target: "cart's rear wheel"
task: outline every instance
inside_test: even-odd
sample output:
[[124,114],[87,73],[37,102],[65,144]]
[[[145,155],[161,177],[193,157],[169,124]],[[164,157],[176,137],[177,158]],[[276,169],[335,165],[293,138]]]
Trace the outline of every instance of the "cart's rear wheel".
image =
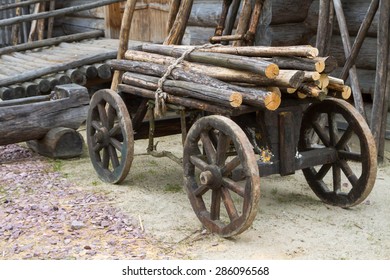
[[[188,133],[184,146],[183,160],[185,185],[190,202],[196,214],[202,223],[207,229],[224,237],[228,237],[241,233],[251,225],[256,215],[260,194],[260,180],[258,168],[252,146],[244,133],[238,125],[228,118],[220,116],[208,116],[200,119],[193,125]],[[231,178],[231,173],[239,168],[243,173],[239,180],[235,181]]]
[[125,179],[129,171],[133,159],[134,149],[134,145],[133,132],[131,120],[125,104],[121,98],[115,91],[104,89],[96,92],[92,97],[87,119],[87,140],[89,153],[91,161],[99,177],[104,181],[111,183],[119,183]]
[[[319,198],[326,203],[337,206],[344,207],[350,207],[359,204],[368,196],[372,189],[375,182],[377,167],[377,156],[375,142],[369,128],[364,119],[353,106],[342,100],[330,98],[322,102],[311,105],[305,113],[302,122],[299,150],[304,151],[329,147],[335,149],[337,153],[337,160],[332,163],[320,166],[303,169],[304,176],[312,189]],[[319,140],[313,143],[313,134]]]

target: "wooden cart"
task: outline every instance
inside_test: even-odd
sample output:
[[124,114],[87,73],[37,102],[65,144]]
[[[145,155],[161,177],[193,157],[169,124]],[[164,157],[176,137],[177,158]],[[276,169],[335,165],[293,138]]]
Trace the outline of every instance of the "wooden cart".
[[368,196],[374,185],[377,170],[375,142],[364,118],[346,101],[329,97],[321,102],[312,99],[308,101],[283,99],[280,107],[275,111],[262,110],[252,106],[246,106],[242,108],[223,108],[216,106],[200,106],[189,99],[170,96],[166,101],[172,113],[161,119],[153,118],[154,95],[133,90],[125,85],[119,85],[118,91],[106,89],[96,92],[92,97],[87,122],[87,139],[91,161],[99,177],[106,182],[119,183],[125,179],[130,169],[134,154],[134,140],[149,138],[148,152],[155,156],[172,156],[164,152],[156,152],[153,138],[181,133],[183,138],[183,158],[179,160],[183,167],[184,185],[194,211],[201,222],[207,229],[222,236],[227,237],[241,233],[251,225],[257,213],[260,196],[260,177],[275,174],[283,176],[294,174],[298,170],[302,170],[309,185],[318,197],[325,203],[346,208],[359,204]]

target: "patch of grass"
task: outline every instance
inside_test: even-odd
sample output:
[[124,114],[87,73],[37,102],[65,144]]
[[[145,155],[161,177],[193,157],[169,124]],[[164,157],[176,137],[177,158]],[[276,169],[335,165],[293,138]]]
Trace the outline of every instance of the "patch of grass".
[[168,184],[164,186],[164,191],[167,192],[173,193],[177,193],[182,191],[182,186],[177,184]]
[[62,170],[63,168],[63,162],[60,160],[53,160],[52,162],[53,170],[54,172],[58,172]]
[[271,191],[271,194],[275,196],[276,194],[277,196],[278,190],[277,188],[273,188]]
[[91,184],[94,186],[97,186],[102,182],[98,181],[94,180],[94,182],[93,180]]

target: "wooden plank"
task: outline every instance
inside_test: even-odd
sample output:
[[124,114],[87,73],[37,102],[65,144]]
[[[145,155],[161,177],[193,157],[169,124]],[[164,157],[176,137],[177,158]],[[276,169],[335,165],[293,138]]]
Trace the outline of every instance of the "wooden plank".
[[280,161],[280,175],[284,176],[296,173],[295,172],[295,158],[296,152],[295,139],[295,135],[294,133],[296,129],[294,122],[294,114],[290,111],[286,111],[288,112],[283,112],[279,113],[279,145],[280,157],[279,155]]

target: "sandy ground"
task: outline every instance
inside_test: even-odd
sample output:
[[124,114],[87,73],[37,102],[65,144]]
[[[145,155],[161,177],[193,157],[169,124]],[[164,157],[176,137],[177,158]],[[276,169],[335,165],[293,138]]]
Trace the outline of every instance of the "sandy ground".
[[[385,164],[379,167],[376,184],[367,200],[354,208],[347,210],[323,204],[309,188],[301,172],[288,177],[272,176],[261,179],[261,197],[257,216],[251,228],[240,235],[227,239],[205,232],[192,209],[183,187],[182,167],[168,159],[159,159],[144,155],[147,145],[146,141],[136,141],[135,156],[130,173],[125,181],[120,185],[106,184],[99,180],[86,154],[78,159],[62,161],[60,171],[67,180],[88,191],[102,192],[123,212],[137,219],[147,235],[167,246],[184,253],[178,258],[193,259],[307,259],[319,260],[328,259],[346,260],[390,259],[390,176],[389,153]],[[159,149],[166,149],[180,156],[182,149],[179,136],[159,138]]]

